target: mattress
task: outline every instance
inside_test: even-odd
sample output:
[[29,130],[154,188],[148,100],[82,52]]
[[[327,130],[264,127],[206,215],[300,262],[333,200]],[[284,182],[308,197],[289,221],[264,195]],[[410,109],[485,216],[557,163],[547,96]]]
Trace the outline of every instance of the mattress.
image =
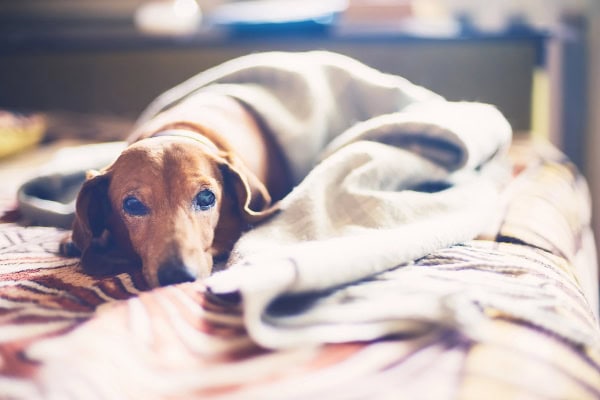
[[[371,278],[386,285],[407,281],[413,272],[430,274],[441,281],[457,281],[466,288],[489,292],[496,290],[511,291],[511,301],[500,308],[483,303],[458,304],[469,324],[436,324],[436,329],[386,336],[373,340],[298,346],[275,350],[262,347],[248,334],[238,299],[212,295],[201,281],[148,290],[140,271],[98,278],[84,274],[77,259],[58,256],[58,245],[66,230],[18,224],[12,198],[18,187],[3,187],[3,222],[0,226],[0,398],[171,399],[388,399],[497,399],[520,398],[545,399],[600,399],[600,330],[598,320],[598,281],[595,249],[590,224],[590,200],[585,179],[562,154],[548,144],[518,139],[509,149],[512,177],[502,190],[504,202],[497,231],[434,252],[414,261]],[[485,287],[470,288],[470,280],[484,275]],[[539,305],[537,314],[524,312],[524,304],[533,302]],[[406,305],[388,303],[389,309]]]

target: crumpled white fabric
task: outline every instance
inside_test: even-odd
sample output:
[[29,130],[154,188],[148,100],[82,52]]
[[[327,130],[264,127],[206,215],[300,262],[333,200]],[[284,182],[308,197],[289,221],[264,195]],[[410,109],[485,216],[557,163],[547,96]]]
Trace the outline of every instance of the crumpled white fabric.
[[[439,298],[420,298],[404,319],[396,312],[393,322],[376,311],[355,313],[321,313],[317,304],[309,299],[312,293],[317,300],[321,295],[406,263],[442,248],[472,239],[492,224],[498,211],[497,181],[491,172],[511,141],[511,126],[497,109],[485,104],[447,101],[440,96],[397,76],[382,73],[345,56],[326,52],[254,54],[231,61],[200,74],[158,98],[141,117],[143,121],[198,90],[209,90],[235,97],[253,111],[282,147],[298,185],[281,203],[281,213],[243,235],[235,247],[227,270],[213,275],[206,283],[213,294],[240,293],[246,326],[252,338],[263,346],[276,348],[302,344],[370,339],[394,332],[424,328],[443,320],[456,320]],[[291,307],[270,307],[282,298]],[[296,304],[306,309],[291,312]]]

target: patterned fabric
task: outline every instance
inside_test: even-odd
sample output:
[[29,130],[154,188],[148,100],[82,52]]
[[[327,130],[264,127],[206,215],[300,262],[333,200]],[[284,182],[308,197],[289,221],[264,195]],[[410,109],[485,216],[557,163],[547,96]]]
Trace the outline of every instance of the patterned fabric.
[[590,194],[584,177],[580,175],[566,157],[549,144],[542,142],[530,143],[522,141],[513,144],[512,155],[515,161],[515,178],[504,191],[506,209],[495,241],[525,244],[550,252],[567,260],[571,265],[565,268],[574,274],[582,290],[592,306],[593,311],[598,319],[598,272],[593,235],[590,228],[591,220]]
[[[509,313],[479,305],[482,316],[476,325],[461,328],[456,325],[402,337],[388,337],[375,341],[303,347],[271,352],[253,343],[246,334],[240,309],[231,303],[211,296],[199,282],[148,291],[138,272],[98,279],[84,275],[76,260],[57,256],[58,243],[64,232],[53,228],[23,227],[8,222],[0,226],[0,398],[155,399],[283,399],[379,399],[385,398],[428,399],[483,398],[600,399],[600,345],[596,303],[582,287],[587,285],[597,290],[597,281],[584,282],[584,274],[596,274],[594,262],[575,267],[589,252],[589,200],[585,182],[560,155],[548,147],[529,144],[515,144],[512,149],[515,177],[505,190],[507,205],[499,232],[491,239],[482,238],[435,252],[404,268],[390,271],[375,278],[384,285],[402,273],[423,269],[443,280],[463,280],[482,274],[489,276],[488,286],[479,290],[515,289],[515,296]],[[519,314],[519,303],[539,300],[579,327],[579,344],[564,339],[574,333],[548,330],[548,319]],[[527,287],[545,288],[545,297],[529,297]],[[407,305],[388,304],[390,308]]]

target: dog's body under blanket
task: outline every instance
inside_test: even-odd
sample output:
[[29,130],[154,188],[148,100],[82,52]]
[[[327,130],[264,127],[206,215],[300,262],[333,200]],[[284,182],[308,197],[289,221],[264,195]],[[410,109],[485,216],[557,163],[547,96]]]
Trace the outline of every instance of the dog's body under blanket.
[[[245,56],[204,72],[160,96],[139,118],[143,122],[198,90],[208,90],[231,96],[242,102],[274,136],[285,153],[298,186],[281,203],[281,213],[245,234],[236,245],[227,270],[216,274],[207,280],[209,291],[219,296],[239,292],[249,334],[263,346],[276,348],[308,343],[365,340],[397,333],[410,333],[446,324],[470,324],[477,321],[478,305],[502,300],[498,293],[491,295],[475,290],[460,294],[464,287],[433,276],[413,274],[415,290],[388,291],[377,284],[375,276],[445,247],[470,240],[494,226],[495,216],[502,212],[497,189],[502,171],[500,160],[511,140],[511,129],[505,118],[492,106],[476,103],[450,102],[399,77],[381,73],[344,56],[326,52],[268,53]],[[395,305],[386,312],[385,302]]]

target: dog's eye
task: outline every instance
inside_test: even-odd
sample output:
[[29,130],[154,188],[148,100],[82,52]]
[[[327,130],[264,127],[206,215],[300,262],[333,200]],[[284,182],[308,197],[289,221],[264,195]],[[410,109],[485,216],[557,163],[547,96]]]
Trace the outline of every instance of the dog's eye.
[[193,205],[196,210],[200,210],[204,211],[209,209],[215,205],[216,198],[213,192],[207,189],[204,189],[198,193],[193,201]]
[[123,210],[128,214],[134,216],[143,216],[148,214],[149,210],[146,205],[144,205],[138,198],[131,196],[127,196],[123,201]]

